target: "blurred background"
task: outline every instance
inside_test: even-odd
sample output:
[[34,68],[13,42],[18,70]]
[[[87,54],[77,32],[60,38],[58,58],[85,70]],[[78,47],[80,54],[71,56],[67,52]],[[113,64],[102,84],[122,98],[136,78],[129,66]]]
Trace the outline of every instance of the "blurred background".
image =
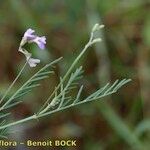
[[[115,81],[117,79],[130,78],[133,80],[124,87],[116,94],[101,100],[80,106],[71,108],[44,118],[36,122],[32,122],[25,124],[13,127],[9,139],[14,139],[18,141],[24,141],[28,139],[36,140],[73,139],[77,140],[77,147],[54,147],[51,149],[91,150],[144,150],[150,147],[149,141],[150,137],[149,133],[150,125],[149,117],[150,115],[150,50],[150,1],[148,0],[71,0],[44,0],[40,1],[36,0],[1,0],[0,3],[0,90],[0,96],[2,96],[9,85],[13,80],[25,62],[24,56],[17,51],[19,44],[24,33],[29,28],[35,29],[37,34],[47,36],[47,49],[44,51],[40,51],[37,46],[33,44],[29,47],[36,57],[41,59],[42,63],[35,68],[31,68],[27,67],[23,74],[11,92],[16,90],[23,83],[36,71],[45,64],[59,57],[63,56],[63,60],[57,66],[56,75],[42,81],[42,87],[36,89],[31,93],[22,98],[23,102],[11,110],[12,114],[12,119],[17,120],[28,116],[36,112],[41,105],[51,92],[59,81],[59,76],[63,76],[66,71],[75,58],[80,52],[88,40],[91,28],[96,23],[104,24],[106,27],[97,34],[103,39],[103,42],[92,47],[89,50],[80,62],[84,69],[84,77],[81,83],[85,86],[84,96],[88,95],[95,90],[109,82]],[[27,150],[25,146],[18,147],[15,149]],[[38,149],[50,149],[39,147]]]

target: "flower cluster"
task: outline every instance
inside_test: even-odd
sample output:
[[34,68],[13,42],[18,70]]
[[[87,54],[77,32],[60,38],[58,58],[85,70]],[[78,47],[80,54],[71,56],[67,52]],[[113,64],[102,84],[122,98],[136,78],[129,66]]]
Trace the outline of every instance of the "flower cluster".
[[36,43],[41,50],[44,50],[45,48],[46,41],[46,37],[45,36],[41,36],[41,37],[34,34],[35,32],[35,31],[31,29],[27,29],[27,31],[25,32],[20,44],[19,51],[20,52],[24,54],[28,63],[30,66],[31,67],[35,67],[39,62],[40,64],[40,60],[38,59],[32,58],[31,56],[33,55],[30,53],[25,49],[22,47],[27,43]]

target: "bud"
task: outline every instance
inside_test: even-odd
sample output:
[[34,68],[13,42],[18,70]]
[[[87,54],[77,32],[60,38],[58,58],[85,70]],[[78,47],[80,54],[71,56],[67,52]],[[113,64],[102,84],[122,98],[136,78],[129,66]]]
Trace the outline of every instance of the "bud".
[[93,28],[92,31],[93,32],[95,32],[99,26],[99,25],[100,24],[96,23]]
[[102,42],[101,41],[103,40],[101,38],[97,38],[93,40],[92,43]]
[[96,23],[93,28],[92,31],[93,32],[97,31],[98,30],[99,30],[104,27],[104,25],[100,25],[97,23]]

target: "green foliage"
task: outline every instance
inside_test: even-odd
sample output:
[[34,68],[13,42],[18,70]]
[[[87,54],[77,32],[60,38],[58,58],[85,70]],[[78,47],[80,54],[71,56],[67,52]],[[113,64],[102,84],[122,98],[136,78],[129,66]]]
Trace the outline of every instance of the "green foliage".
[[[149,100],[149,46],[149,32],[150,27],[149,18],[149,0],[127,0],[123,1],[115,0],[74,0],[76,1],[68,0],[63,1],[53,0],[36,1],[26,0],[27,1],[19,0],[0,0],[0,22],[1,26],[0,35],[0,51],[1,55],[0,64],[0,79],[1,83],[0,88],[0,97],[2,97],[5,90],[4,86],[8,85],[9,81],[13,76],[16,70],[16,64],[20,65],[19,59],[12,59],[14,55],[14,50],[18,45],[18,41],[20,41],[20,36],[24,30],[30,27],[40,32],[46,33],[50,42],[47,46],[48,50],[44,57],[42,50],[40,55],[38,50],[31,48],[35,55],[46,62],[50,59],[56,58],[60,56],[60,54],[64,56],[67,63],[65,65],[61,64],[59,67],[61,73],[65,71],[72,60],[74,59],[76,50],[72,52],[72,48],[76,48],[86,41],[88,31],[87,26],[90,27],[96,22],[101,22],[105,23],[106,29],[104,32],[100,32],[100,37],[103,37],[103,43],[97,44],[95,48],[92,48],[91,55],[87,55],[87,57],[83,57],[83,64],[87,77],[94,78],[91,84],[87,85],[91,87],[81,87],[79,94],[82,101],[84,99],[83,95],[88,95],[90,90],[98,89],[98,84],[103,85],[107,82],[119,78],[133,78],[134,80],[130,86],[124,90],[122,90],[118,96],[108,97],[110,99],[115,100],[113,104],[108,102],[104,105],[105,101],[98,105],[94,105],[93,108],[88,111],[89,116],[87,121],[90,125],[84,125],[84,118],[81,119],[81,113],[77,112],[75,117],[83,121],[82,123],[81,130],[88,131],[88,135],[80,133],[83,149],[109,149],[114,150],[122,148],[123,149],[132,149],[139,143],[133,142],[132,135],[135,132],[136,141],[146,142],[144,144],[149,148],[149,140],[147,135],[149,130],[149,123],[144,118],[148,106],[147,103]],[[31,93],[28,98],[34,101],[30,101],[33,108],[29,108],[32,113],[34,113],[34,108],[37,107],[41,100],[34,97],[33,98]],[[23,95],[19,95],[22,96],[15,99],[4,108],[8,110],[11,108],[21,103]],[[61,98],[65,97],[63,106],[71,103],[70,98],[72,95],[70,88],[70,95],[61,95]],[[96,117],[91,115],[95,112],[99,113],[99,119],[105,120],[107,121],[99,121],[99,127],[96,123],[92,123]],[[5,98],[6,102],[16,89],[14,87],[9,94]],[[53,86],[50,87],[48,81],[43,87],[49,87],[49,91],[53,90]],[[63,90],[70,76],[69,76],[64,84],[60,84]],[[82,107],[84,112],[91,106],[87,105]],[[73,113],[68,113],[66,118],[72,118]],[[51,125],[53,125],[57,118],[58,117],[52,119]],[[53,82],[58,83],[59,78],[56,77]],[[24,80],[24,77],[29,74],[29,72],[22,76],[21,80]],[[61,93],[59,88],[56,94],[57,96]],[[37,90],[36,94],[40,97],[41,93]],[[1,120],[7,118],[3,113]],[[42,135],[45,136],[49,135],[48,131]],[[42,92],[46,97],[47,90]],[[126,128],[130,131],[128,135],[126,133]],[[88,58],[88,65],[86,62],[85,58]],[[50,98],[49,104],[54,96]],[[70,119],[71,124],[75,123]],[[53,132],[51,136],[56,136]],[[130,111],[135,113],[131,115]],[[66,135],[66,132],[61,132],[65,135]],[[85,79],[84,80],[89,83],[89,81]],[[113,132],[110,128],[114,128]],[[91,133],[89,129],[93,129]],[[93,82],[96,83],[93,87]],[[36,105],[33,104],[36,100]],[[67,124],[64,119],[64,124]],[[58,103],[57,106],[62,103]],[[9,71],[10,69],[13,73]]]
[[[6,121],[7,120],[3,120],[1,125],[0,128],[1,132],[1,136],[4,137],[7,130],[10,126],[12,126],[35,119],[37,119],[51,114],[71,107],[96,100],[98,100],[103,97],[110,95],[117,92],[119,88],[120,88],[131,80],[129,79],[117,80],[111,85],[107,84],[86,98],[82,100],[81,101],[81,96],[83,89],[83,85],[81,86],[80,87],[77,93],[75,98],[71,97],[70,93],[72,89],[77,88],[78,82],[82,77],[83,69],[82,71],[82,66],[81,66],[74,71],[75,68],[79,61],[85,53],[89,47],[98,42],[102,42],[100,38],[95,38],[94,35],[97,31],[104,27],[103,25],[95,24],[91,31],[91,35],[88,42],[83,49],[75,59],[68,70],[67,71],[63,78],[61,76],[60,78],[60,82],[45,102],[44,104],[39,111],[35,114],[29,117],[27,117],[23,119],[9,123],[5,123]],[[9,109],[14,106],[20,103],[17,99],[23,96],[28,93],[33,89],[39,86],[39,81],[44,79],[48,77],[50,73],[54,73],[49,68],[53,67],[53,65],[57,63],[61,58],[59,58],[46,65],[36,73],[19,88],[5,103],[1,106],[0,111],[4,111],[6,109],[10,110]],[[25,64],[19,73],[19,74],[10,86],[3,97],[2,98],[1,103],[5,97],[11,89],[23,71],[25,67],[27,62]],[[1,115],[1,118],[4,118],[9,115],[9,113],[5,113]]]
[[[8,129],[6,128],[2,129],[0,131],[0,138],[3,139],[7,139],[8,133]],[[4,120],[0,122],[0,126],[4,126],[6,124],[6,120]]]
[[[58,100],[60,101],[56,101],[60,103],[54,103],[56,104],[60,104],[57,106],[59,107],[55,109],[56,111],[54,112],[62,110],[78,105],[88,102],[96,100],[100,100],[101,98],[112,94],[117,92],[119,88],[120,88],[127,83],[131,81],[131,79],[124,79],[120,81],[118,80],[116,80],[110,87],[108,82],[108,84],[107,84],[103,87],[98,90],[86,98],[82,100],[80,98],[83,88],[83,86],[81,86],[77,94],[75,99],[70,99],[70,101],[64,102],[65,98],[65,93],[63,90],[62,93],[59,95],[62,95],[61,99]],[[46,114],[44,111],[45,114],[43,115],[47,115]],[[41,113],[42,115],[43,113],[43,112]],[[49,113],[51,113],[50,111]]]

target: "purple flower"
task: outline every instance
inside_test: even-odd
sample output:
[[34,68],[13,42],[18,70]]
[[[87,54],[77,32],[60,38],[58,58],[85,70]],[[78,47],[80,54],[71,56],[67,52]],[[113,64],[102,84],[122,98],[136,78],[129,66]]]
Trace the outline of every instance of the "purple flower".
[[34,34],[36,32],[30,28],[29,29],[28,28],[26,32],[25,32],[20,44],[19,49],[18,51],[24,54],[28,63],[30,67],[36,67],[37,64],[41,62],[39,61],[41,60],[30,57],[33,55],[30,53],[24,48],[22,47],[27,43],[36,43],[40,49],[43,49],[41,50],[45,49],[46,42],[46,38],[45,36],[41,36],[41,37]]
[[35,32],[35,31],[29,28],[30,29],[26,29],[28,30],[24,33],[23,40],[22,44],[23,42],[22,46],[23,45],[27,42],[29,43],[33,43],[33,42],[37,44],[39,48],[43,50],[44,48],[45,50],[46,38],[47,37],[43,36],[41,37],[34,34]]
[[23,38],[27,41],[30,41],[36,38],[36,35],[33,34],[35,31],[29,28],[28,30],[27,28],[27,30],[24,34]]
[[46,39],[46,37],[44,36],[40,37],[36,37],[33,41],[34,42],[38,45],[40,49],[45,49]]

